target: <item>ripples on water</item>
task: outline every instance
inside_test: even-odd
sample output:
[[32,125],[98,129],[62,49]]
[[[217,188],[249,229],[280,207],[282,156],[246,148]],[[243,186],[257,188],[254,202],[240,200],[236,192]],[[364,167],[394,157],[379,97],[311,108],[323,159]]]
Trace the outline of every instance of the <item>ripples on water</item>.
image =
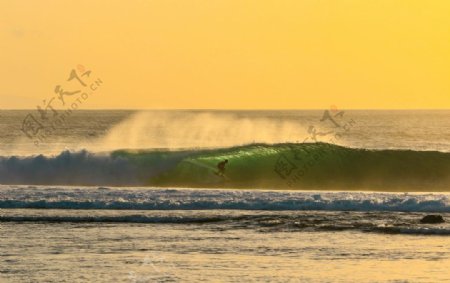
[[0,249],[2,253],[0,260],[0,278],[12,282],[200,282],[331,282],[444,282],[449,278],[448,267],[450,263],[450,237],[440,233],[450,230],[448,225],[422,225],[418,223],[423,213],[373,212],[333,212],[313,211],[301,212],[283,211],[154,211],[76,210],[19,210],[1,209],[1,224]]

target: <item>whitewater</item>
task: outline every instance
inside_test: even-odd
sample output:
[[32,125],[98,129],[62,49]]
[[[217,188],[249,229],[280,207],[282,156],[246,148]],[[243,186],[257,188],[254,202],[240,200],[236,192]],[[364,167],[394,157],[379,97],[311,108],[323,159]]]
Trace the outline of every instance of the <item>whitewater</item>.
[[401,193],[349,192],[317,192],[246,190],[195,189],[129,188],[83,187],[10,186],[2,185],[0,189],[0,208],[66,209],[91,209],[98,210],[102,209],[135,210],[212,210],[225,209],[286,211],[295,210],[355,211],[388,211],[411,212],[450,212],[450,193]]

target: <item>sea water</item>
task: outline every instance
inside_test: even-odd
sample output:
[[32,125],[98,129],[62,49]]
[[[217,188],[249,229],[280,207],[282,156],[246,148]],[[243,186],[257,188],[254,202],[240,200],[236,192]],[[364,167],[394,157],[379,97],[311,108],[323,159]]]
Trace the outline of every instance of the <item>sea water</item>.
[[[59,126],[44,123],[36,135],[25,134],[23,121],[30,112],[40,121],[35,111],[0,111],[0,215],[0,282],[364,282],[444,282],[450,280],[450,196],[447,184],[450,143],[450,111],[342,111],[332,107],[327,114],[323,111],[75,111]],[[332,152],[312,165],[299,177],[303,162],[313,147],[324,146],[332,147]],[[225,156],[231,156],[226,172],[234,183],[213,176],[208,168]],[[441,214],[448,222],[436,224],[424,224],[419,221],[425,214]],[[280,155],[299,168],[280,171]],[[367,170],[378,170],[371,182],[354,183],[357,178],[368,179]],[[271,182],[258,183],[256,177],[262,169]],[[370,191],[357,184],[371,185],[378,192]],[[164,186],[145,185],[155,180]],[[174,178],[178,180],[174,186],[165,185]],[[246,176],[254,183],[242,183]],[[381,171],[394,162],[397,166]],[[415,182],[403,182],[405,176]],[[332,181],[315,183],[316,179]],[[336,155],[340,151],[349,153]]]

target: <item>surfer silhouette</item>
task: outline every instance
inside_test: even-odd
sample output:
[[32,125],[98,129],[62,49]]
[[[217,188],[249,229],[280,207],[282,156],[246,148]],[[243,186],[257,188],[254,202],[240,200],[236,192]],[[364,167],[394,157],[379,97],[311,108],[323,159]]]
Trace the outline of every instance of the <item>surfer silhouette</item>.
[[226,160],[222,161],[217,164],[218,172],[215,174],[222,176],[224,176],[225,170],[225,166],[228,162],[227,158]]

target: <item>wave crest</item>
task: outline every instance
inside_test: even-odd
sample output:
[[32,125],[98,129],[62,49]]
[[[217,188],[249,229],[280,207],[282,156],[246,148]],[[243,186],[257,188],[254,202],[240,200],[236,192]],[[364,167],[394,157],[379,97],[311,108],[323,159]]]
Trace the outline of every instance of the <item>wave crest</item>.
[[[121,150],[102,154],[85,151],[75,152],[65,151],[56,156],[0,157],[0,183],[6,184],[125,186],[149,186],[263,188],[278,189],[282,188],[305,189],[345,189],[441,191],[448,191],[450,187],[450,153],[423,151],[395,150],[373,150],[355,149],[322,143],[304,144],[255,144],[237,147],[203,150],[181,150],[177,151],[163,150]],[[226,178],[215,175],[217,163],[225,159],[229,160],[226,170]]]

